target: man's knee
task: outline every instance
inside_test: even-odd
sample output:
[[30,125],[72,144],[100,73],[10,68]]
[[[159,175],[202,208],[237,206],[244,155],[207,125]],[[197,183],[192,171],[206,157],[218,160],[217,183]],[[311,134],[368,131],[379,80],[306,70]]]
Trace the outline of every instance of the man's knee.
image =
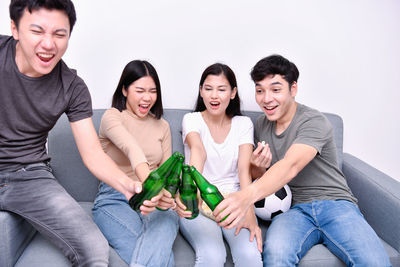
[[82,245],[82,252],[80,257],[78,266],[108,266],[109,250],[109,245],[107,241],[100,231],[95,231],[90,234],[90,238],[86,238]]

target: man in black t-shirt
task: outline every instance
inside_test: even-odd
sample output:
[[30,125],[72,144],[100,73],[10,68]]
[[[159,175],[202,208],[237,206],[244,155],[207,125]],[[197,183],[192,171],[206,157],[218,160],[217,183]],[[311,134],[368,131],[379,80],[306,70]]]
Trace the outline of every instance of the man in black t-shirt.
[[[10,10],[12,37],[0,36],[0,209],[20,215],[28,221],[39,231],[56,245],[68,258],[74,266],[108,266],[108,243],[92,220],[56,180],[51,171],[45,145],[48,133],[63,113],[67,114],[76,143],[85,164],[94,175],[122,193],[129,199],[132,195],[141,190],[141,185],[128,178],[102,150],[91,119],[92,113],[91,98],[87,87],[81,78],[61,60],[68,46],[68,42],[76,19],[74,7],[70,0],[52,0],[48,1],[28,0],[11,0]],[[153,210],[156,202],[142,209],[144,213]],[[17,259],[9,259],[11,266]]]

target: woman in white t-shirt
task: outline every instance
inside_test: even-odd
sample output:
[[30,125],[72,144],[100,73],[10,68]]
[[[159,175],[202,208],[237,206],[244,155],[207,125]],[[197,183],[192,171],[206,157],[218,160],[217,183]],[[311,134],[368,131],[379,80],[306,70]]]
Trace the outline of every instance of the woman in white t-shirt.
[[[203,73],[200,81],[199,92],[195,111],[184,116],[182,124],[182,133],[185,153],[186,163],[195,167],[210,182],[216,186],[224,195],[237,191],[251,183],[250,168],[250,159],[253,148],[253,125],[250,118],[241,115],[239,98],[235,73],[226,65],[217,63],[208,67]],[[211,213],[203,202],[199,216],[191,220],[183,218],[191,216],[191,212],[185,211],[185,207],[177,196],[176,200],[178,205],[177,211],[180,216],[180,230],[196,252],[196,266],[224,266],[226,259],[226,252],[223,240],[224,238],[229,244],[235,266],[262,266],[261,254],[262,246],[261,230],[258,226],[254,211],[250,209],[245,219],[236,229],[224,229],[215,222]]]

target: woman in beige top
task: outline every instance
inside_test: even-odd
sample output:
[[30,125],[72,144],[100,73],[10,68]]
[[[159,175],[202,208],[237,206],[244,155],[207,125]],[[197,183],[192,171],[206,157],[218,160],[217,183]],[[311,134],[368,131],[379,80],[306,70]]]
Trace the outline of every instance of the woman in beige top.
[[[160,84],[157,73],[153,66],[146,61],[134,60],[127,64],[123,71],[117,88],[113,96],[112,107],[105,112],[102,119],[99,132],[100,140],[104,150],[131,179],[143,182],[151,171],[160,166],[171,154],[171,136],[169,124],[161,117],[163,113]],[[108,241],[125,262],[133,266],[174,266],[172,246],[176,236],[178,227],[178,217],[173,210],[161,211],[155,209],[156,206],[165,209],[173,207],[175,203],[168,191],[164,190],[150,201],[145,201],[140,208],[141,212],[139,213],[131,209],[125,196],[120,193],[105,183],[101,183],[93,208],[94,219]]]

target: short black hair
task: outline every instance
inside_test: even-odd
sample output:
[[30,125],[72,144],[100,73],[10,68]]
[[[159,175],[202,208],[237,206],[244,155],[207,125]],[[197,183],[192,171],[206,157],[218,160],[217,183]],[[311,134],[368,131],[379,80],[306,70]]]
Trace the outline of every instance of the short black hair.
[[[237,88],[237,82],[236,77],[232,69],[228,66],[224,64],[220,63],[216,63],[206,68],[202,74],[199,85],[199,89],[203,86],[204,82],[208,75],[224,75],[227,79],[232,89]],[[228,106],[226,110],[226,115],[232,118],[237,115],[241,115],[240,100],[238,90],[234,98],[235,99],[231,99]],[[199,92],[194,111],[197,112],[206,110],[206,107],[204,103],[203,99],[200,94],[200,89]]]
[[251,72],[251,77],[254,82],[258,82],[264,79],[266,76],[280,74],[289,84],[289,88],[292,86],[293,82],[297,82],[299,76],[299,72],[295,64],[291,62],[282,56],[274,54],[274,55],[269,56],[262,59],[256,63]]
[[18,28],[20,20],[26,8],[31,14],[33,10],[39,10],[40,8],[44,8],[50,10],[60,10],[65,12],[68,17],[70,25],[70,34],[76,21],[76,14],[74,4],[69,0],[11,0],[9,7],[10,17],[14,22],[17,28]]
[[163,114],[163,110],[161,94],[161,88],[159,78],[157,73],[155,69],[149,62],[141,60],[133,60],[126,65],[121,75],[120,80],[116,89],[113,95],[112,102],[112,107],[116,108],[121,112],[126,109],[126,102],[127,98],[124,96],[122,91],[123,89],[128,90],[129,86],[134,82],[139,79],[143,77],[149,76],[153,79],[156,86],[157,98],[155,103],[149,111],[159,120]]

